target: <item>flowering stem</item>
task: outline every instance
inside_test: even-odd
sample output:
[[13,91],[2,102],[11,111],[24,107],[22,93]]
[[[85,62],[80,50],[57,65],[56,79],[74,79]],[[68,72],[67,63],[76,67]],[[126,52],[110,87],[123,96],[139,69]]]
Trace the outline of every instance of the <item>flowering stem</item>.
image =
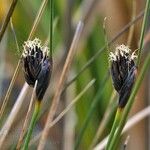
[[131,95],[125,108],[122,115],[120,122],[118,126],[118,128],[113,138],[114,139],[111,139],[110,147],[109,147],[111,150],[115,148],[114,146],[118,145],[117,144],[118,139],[120,136],[123,128],[126,122],[129,112],[131,109],[132,105],[134,101],[134,99],[139,88],[142,82],[144,76],[150,64],[150,54],[149,54],[145,61],[145,62],[142,69],[136,82],[133,88]]
[[122,109],[118,107],[117,110],[115,117],[115,119],[112,127],[111,130],[108,141],[106,148],[106,150],[112,150],[108,147],[110,147],[111,141],[113,137],[115,134],[117,128],[120,122],[123,110],[124,109]]
[[139,48],[138,55],[137,65],[138,67],[140,63],[141,53],[143,47],[144,35],[147,21],[149,7],[150,5],[150,0],[147,0],[145,10],[143,21],[142,26],[140,38]]
[[22,150],[28,150],[28,146],[30,141],[33,130],[34,127],[38,117],[39,111],[40,113],[41,103],[38,101],[36,101],[34,110],[33,114],[29,128],[29,129],[26,136],[24,144]]

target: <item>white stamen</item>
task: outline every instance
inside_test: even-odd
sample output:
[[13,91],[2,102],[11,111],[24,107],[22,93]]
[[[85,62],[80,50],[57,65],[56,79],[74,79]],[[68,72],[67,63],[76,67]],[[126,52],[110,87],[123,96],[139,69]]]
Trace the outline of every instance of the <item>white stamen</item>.
[[112,52],[110,52],[109,56],[109,60],[112,61],[116,61],[117,60],[117,56]]
[[136,51],[134,51],[131,55],[130,59],[133,60],[137,58]]
[[23,50],[24,48],[23,53],[23,57],[26,57],[28,55],[32,56],[31,55],[32,50],[34,50],[34,54],[36,51],[36,47],[38,47],[42,52],[45,58],[45,56],[48,56],[49,50],[48,52],[48,47],[44,46],[41,45],[41,40],[37,38],[35,38],[35,39],[31,41],[32,40],[29,40],[25,42],[24,41]]
[[138,57],[137,56],[134,51],[130,56],[131,49],[129,49],[129,47],[124,45],[124,44],[121,45],[117,46],[115,52],[113,53],[114,52],[110,52],[109,56],[109,60],[112,61],[117,61],[117,56],[119,59],[120,55],[121,55],[121,56],[126,58],[127,59],[128,57],[129,60],[133,60]]
[[129,47],[124,45],[124,44],[121,45],[116,47],[116,51],[117,50],[123,53],[129,54],[131,51]]

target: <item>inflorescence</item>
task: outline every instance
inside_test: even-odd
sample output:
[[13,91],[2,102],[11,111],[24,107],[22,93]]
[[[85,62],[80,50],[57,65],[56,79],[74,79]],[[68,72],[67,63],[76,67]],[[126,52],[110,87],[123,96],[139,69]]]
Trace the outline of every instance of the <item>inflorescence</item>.
[[41,45],[41,41],[39,39],[35,38],[34,40],[29,40],[25,42],[24,41],[23,50],[23,56],[22,54],[23,66],[24,74],[26,82],[31,86],[34,87],[36,81],[37,81],[36,94],[36,96],[38,100],[42,100],[47,88],[49,84],[50,79],[52,70],[52,60],[51,56],[49,59],[49,54],[48,47],[44,46]]
[[128,100],[131,93],[132,88],[135,81],[137,69],[135,64],[134,59],[137,58],[137,57],[134,51],[132,54],[131,51],[128,46],[123,45],[119,45],[121,46],[116,47],[116,49],[114,53],[112,52],[110,52],[109,58],[112,63],[111,64],[111,74],[113,82],[114,87],[117,92],[118,92],[119,96],[119,102],[118,107],[123,108],[124,108]]

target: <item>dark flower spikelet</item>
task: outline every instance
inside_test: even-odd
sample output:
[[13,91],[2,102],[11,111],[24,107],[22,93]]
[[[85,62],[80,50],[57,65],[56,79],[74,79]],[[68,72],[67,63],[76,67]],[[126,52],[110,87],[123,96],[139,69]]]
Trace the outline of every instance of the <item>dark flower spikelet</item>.
[[118,93],[119,95],[119,102],[118,107],[123,108],[124,108],[127,103],[128,100],[131,93],[132,88],[135,81],[137,69],[135,64],[134,59],[137,57],[134,51],[131,55],[131,51],[127,46],[123,45],[119,45],[121,46],[116,47],[116,49],[115,53],[110,52],[110,55],[109,55],[111,63],[111,73],[113,84],[115,89]]
[[25,79],[28,84],[33,87],[34,87],[36,81],[37,79],[36,96],[39,101],[41,101],[42,100],[47,88],[49,84],[50,79],[52,70],[52,58],[49,58],[48,53],[48,47],[44,46],[41,46],[41,42],[39,39],[35,38],[33,41],[29,40],[25,42],[24,43],[23,48],[24,48],[22,57],[23,63],[23,67]]

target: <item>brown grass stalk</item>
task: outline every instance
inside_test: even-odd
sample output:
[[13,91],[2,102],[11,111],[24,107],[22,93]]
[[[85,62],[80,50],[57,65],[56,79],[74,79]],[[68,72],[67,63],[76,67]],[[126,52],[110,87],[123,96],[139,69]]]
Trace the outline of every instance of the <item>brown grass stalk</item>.
[[[100,123],[100,124],[97,131],[96,132],[95,136],[94,137],[91,145],[90,148],[91,150],[93,148],[101,137],[105,130],[105,128],[109,120],[109,116],[111,115],[112,111],[114,108],[115,107],[112,107],[115,102],[114,100],[117,100],[115,99],[116,97],[116,93],[117,92],[113,91],[111,97],[111,98],[107,107],[104,115],[101,122]],[[117,107],[117,102],[116,105]]]
[[22,128],[20,136],[18,141],[17,148],[15,149],[19,150],[20,149],[22,145],[23,139],[25,135],[28,125],[32,111],[33,106],[35,98],[35,92],[37,84],[37,80],[35,83],[35,84],[32,94],[31,99],[27,113],[24,121],[23,128]]
[[17,99],[15,104],[11,111],[10,115],[9,116],[4,125],[0,131],[0,149],[2,149],[3,144],[7,135],[8,134],[15,119],[18,114],[20,109],[22,106],[23,101],[28,91],[28,87],[30,87],[26,84],[28,83],[25,83],[22,89],[22,91],[21,91],[19,96],[18,99]]
[[[127,41],[127,45],[130,46],[131,44],[134,33],[134,31],[135,25],[134,25],[130,27],[129,32],[128,38]],[[133,21],[135,19],[136,15],[136,1],[134,0],[132,2],[132,14],[131,21]]]
[[[21,62],[21,59],[19,59],[19,60],[14,73],[10,83],[7,91],[4,99],[0,110],[0,121],[1,123],[3,113],[4,113],[5,108],[7,104],[12,90],[15,82],[18,75]],[[13,32],[16,44],[17,51],[20,52],[19,47],[15,33],[12,21],[12,18],[11,20],[11,28]]]
[[75,51],[77,47],[81,34],[83,27],[83,22],[80,21],[78,25],[74,36],[73,41],[70,48],[69,52],[67,56],[61,76],[57,87],[56,90],[54,97],[52,101],[52,104],[49,111],[47,120],[42,134],[38,148],[38,150],[40,150],[44,149],[45,143],[48,135],[49,129],[49,123],[51,123],[56,112],[60,97],[62,91],[64,86],[64,84],[66,80],[67,76],[69,72],[70,67],[72,63],[75,53]]
[[35,33],[36,30],[41,18],[47,4],[48,0],[43,0],[43,1],[40,7],[36,17],[33,24],[31,31],[29,35],[28,40],[32,38],[34,33]]
[[6,17],[2,25],[0,33],[0,43],[2,39],[7,27],[11,17],[13,13],[15,8],[18,1],[19,0],[13,0],[10,7]]

